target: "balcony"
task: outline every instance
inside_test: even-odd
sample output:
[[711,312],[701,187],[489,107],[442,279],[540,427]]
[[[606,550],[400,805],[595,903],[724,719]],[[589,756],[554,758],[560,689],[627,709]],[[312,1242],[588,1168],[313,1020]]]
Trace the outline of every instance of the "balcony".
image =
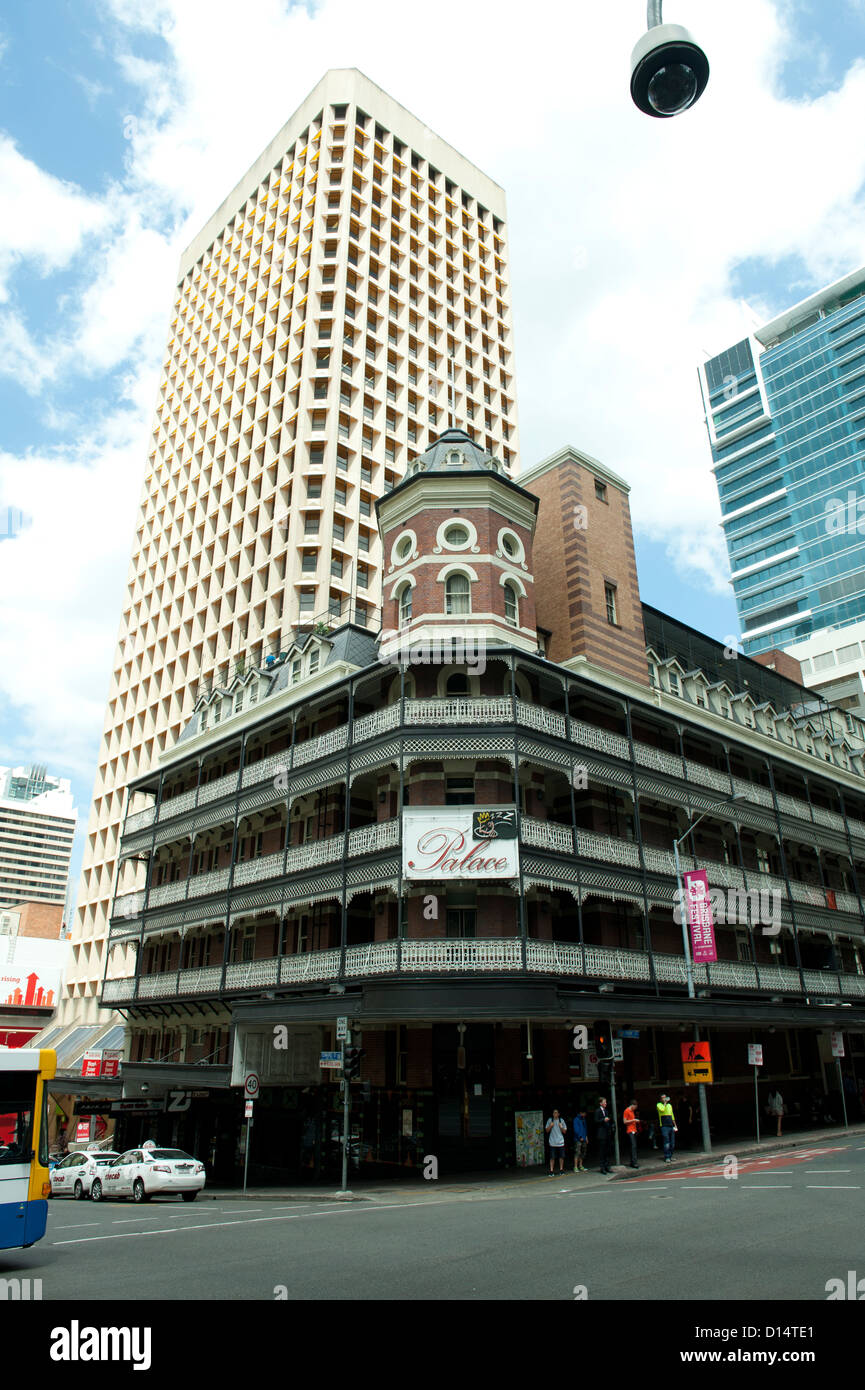
[[[346,951],[346,977],[355,979],[391,974],[399,975],[510,973],[522,970],[522,942],[518,937],[387,941],[349,947]],[[652,976],[650,958],[647,952],[565,942],[544,942],[531,939],[526,942],[526,966],[529,973],[650,984]],[[340,951],[331,950],[229,964],[226,968],[225,993],[338,978]],[[694,983],[703,988],[757,991],[802,996],[799,972],[791,967],[723,960],[709,965],[694,964]],[[138,999],[168,998],[199,993],[221,993],[222,967],[212,967],[139,977]],[[865,1000],[865,976],[808,970],[803,972],[806,990],[814,994]],[[654,970],[658,983],[684,987],[687,981],[685,963],[681,955],[654,955]],[[135,999],[133,978],[107,979],[101,996],[106,1005]]]

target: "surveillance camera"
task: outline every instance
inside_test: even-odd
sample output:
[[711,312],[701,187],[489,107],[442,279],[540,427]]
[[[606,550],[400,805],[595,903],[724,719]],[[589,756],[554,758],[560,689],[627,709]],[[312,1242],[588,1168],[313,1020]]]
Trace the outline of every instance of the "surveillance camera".
[[631,96],[638,108],[648,115],[665,118],[679,114],[693,105],[705,90],[709,75],[708,59],[685,28],[671,24],[662,24],[651,27],[634,48],[631,59]]
[[140,1091],[145,1094],[149,1092],[149,1084],[145,1082],[140,1084]]

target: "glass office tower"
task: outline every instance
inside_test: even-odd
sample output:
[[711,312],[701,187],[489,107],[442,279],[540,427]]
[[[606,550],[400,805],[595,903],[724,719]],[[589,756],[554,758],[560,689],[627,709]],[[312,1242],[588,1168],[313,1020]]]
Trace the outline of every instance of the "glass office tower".
[[703,364],[700,377],[744,650],[749,655],[792,645],[819,630],[847,625],[865,617],[865,268],[861,268],[770,321],[752,335]]

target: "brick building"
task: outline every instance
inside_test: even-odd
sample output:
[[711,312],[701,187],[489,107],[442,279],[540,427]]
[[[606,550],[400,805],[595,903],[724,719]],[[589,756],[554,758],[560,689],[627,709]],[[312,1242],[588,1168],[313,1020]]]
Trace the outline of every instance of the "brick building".
[[[182,1094],[183,1107],[123,1120],[122,1145],[150,1135],[195,1151],[222,1181],[237,1174],[244,1127],[239,1084],[249,1070],[261,1076],[250,1170],[255,1182],[335,1175],[342,1100],[318,1055],[336,1048],[336,1019],[346,1016],[365,1054],[353,1104],[353,1159],[370,1171],[401,1172],[436,1154],[442,1171],[515,1165],[527,1118],[556,1104],[567,1116],[598,1093],[590,1055],[572,1047],[574,1026],[603,1016],[625,1031],[618,1081],[648,1107],[660,1088],[682,1094],[680,1042],[700,1028],[716,1060],[710,1112],[718,1134],[742,1132],[754,1114],[747,1042],[764,1043],[764,1086],[777,1085],[805,1125],[813,1096],[833,1089],[826,1030],[845,1030],[850,1074],[862,1082],[865,1023],[865,737],[856,718],[824,706],[781,671],[752,662],[639,601],[625,484],[596,461],[568,448],[515,482],[496,458],[459,429],[446,430],[377,503],[383,572],[381,623],[301,623],[276,661],[242,664],[224,685],[201,688],[193,716],[172,748],[130,785],[101,1000],[127,1017],[123,1096]],[[685,868],[702,867],[734,909],[716,919],[717,962],[694,965],[695,997],[690,995],[675,902],[674,840]]]

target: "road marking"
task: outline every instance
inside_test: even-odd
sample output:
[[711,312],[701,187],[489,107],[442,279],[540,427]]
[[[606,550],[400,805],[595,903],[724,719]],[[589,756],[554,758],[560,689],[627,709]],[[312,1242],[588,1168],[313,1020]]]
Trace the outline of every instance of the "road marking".
[[90,1222],[86,1223],[76,1223],[71,1225],[59,1226],[55,1228],[56,1230],[75,1229],[97,1226],[100,1224],[96,1222]]
[[810,1189],[823,1190],[861,1190],[860,1186],[846,1185],[812,1185],[810,1184],[805,1186]]
[[793,1184],[776,1184],[772,1183],[750,1184],[743,1184],[739,1184],[744,1188],[752,1188],[760,1190],[783,1189],[792,1189]]
[[696,1186],[690,1187],[682,1184],[680,1190],[692,1190],[696,1191],[715,1190],[727,1190],[730,1185],[728,1182],[724,1184],[716,1184],[709,1186],[704,1184],[700,1186]]
[[284,1221],[309,1217],[323,1217],[347,1214],[411,1208],[425,1209],[431,1206],[459,1202],[461,1198],[444,1198],[373,1206],[369,1207],[353,1204],[335,1206],[333,1210],[318,1212],[297,1212],[291,1215],[275,1217],[255,1217],[250,1221],[236,1220],[202,1223],[186,1227],[161,1228],[151,1232],[115,1233],[101,1236],[73,1238],[62,1242],[56,1241],[49,1242],[52,1246],[127,1238],[143,1238],[158,1234],[176,1233],[186,1230],[199,1230],[241,1225]]
[[852,1171],[848,1169],[844,1170],[820,1170],[812,1168],[808,1170],[809,1174],[818,1174],[822,1175],[837,1174],[848,1174]]
[[112,1220],[112,1224],[124,1224],[145,1221],[154,1221],[162,1218],[154,1216],[140,1216],[133,1218],[120,1218]]

